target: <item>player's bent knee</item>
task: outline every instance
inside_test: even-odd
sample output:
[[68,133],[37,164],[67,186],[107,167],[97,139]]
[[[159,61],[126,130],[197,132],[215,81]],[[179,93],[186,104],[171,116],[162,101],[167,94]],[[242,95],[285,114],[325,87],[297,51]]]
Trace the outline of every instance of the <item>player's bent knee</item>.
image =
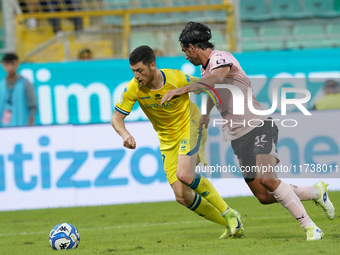
[[190,185],[193,179],[190,175],[190,173],[181,173],[177,172],[176,176],[178,180],[182,183],[186,185]]
[[275,178],[261,178],[260,180],[259,178],[259,183],[268,190],[272,192],[275,191],[279,184],[279,180]]
[[272,179],[270,178],[261,178],[260,180],[259,178],[259,183],[263,186],[265,187],[272,186],[273,182],[272,184]]

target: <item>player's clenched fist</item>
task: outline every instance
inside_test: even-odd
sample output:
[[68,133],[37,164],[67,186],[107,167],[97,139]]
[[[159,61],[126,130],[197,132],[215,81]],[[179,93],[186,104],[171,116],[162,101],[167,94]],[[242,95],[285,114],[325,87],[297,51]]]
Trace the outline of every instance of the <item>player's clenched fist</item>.
[[203,126],[204,124],[204,128],[207,129],[210,119],[210,115],[201,115],[199,122],[199,128],[203,129]]
[[136,143],[134,137],[133,137],[130,135],[129,135],[123,138],[123,146],[129,149],[135,149],[136,147]]

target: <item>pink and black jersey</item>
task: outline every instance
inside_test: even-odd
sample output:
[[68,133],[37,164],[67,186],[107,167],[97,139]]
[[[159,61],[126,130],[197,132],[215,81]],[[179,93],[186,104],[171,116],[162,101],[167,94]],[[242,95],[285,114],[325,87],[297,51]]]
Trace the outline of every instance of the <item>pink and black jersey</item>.
[[[237,87],[243,93],[243,99],[238,97],[238,100],[243,100],[244,112],[242,115],[234,114],[233,101],[235,98],[230,90],[225,88],[216,90],[222,102],[222,106],[218,103],[216,106],[221,115],[227,122],[222,128],[225,141],[234,140],[246,134],[256,127],[256,120],[264,120],[269,117],[265,115],[255,115],[249,110],[248,103],[248,88],[252,89],[250,80],[234,56],[228,52],[215,50],[211,52],[211,53],[205,66],[201,66],[201,74],[202,78],[207,76],[215,69],[227,66],[230,66],[231,69],[224,83]],[[263,110],[252,92],[252,105],[256,110]],[[217,97],[213,92],[216,102],[220,102]],[[248,122],[253,119],[255,121]],[[258,121],[259,125],[262,122]]]

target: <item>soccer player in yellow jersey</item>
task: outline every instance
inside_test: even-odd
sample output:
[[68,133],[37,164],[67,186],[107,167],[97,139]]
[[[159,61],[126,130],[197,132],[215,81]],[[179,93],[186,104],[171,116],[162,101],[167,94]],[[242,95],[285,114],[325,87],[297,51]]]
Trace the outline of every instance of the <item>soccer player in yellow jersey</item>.
[[198,78],[187,75],[179,70],[165,69],[160,70],[156,67],[154,51],[149,46],[139,46],[129,56],[130,67],[135,76],[128,84],[117,103],[110,123],[123,140],[123,146],[130,149],[136,149],[136,142],[134,138],[125,127],[124,120],[131,110],[136,100],[150,121],[158,134],[165,174],[175,194],[176,201],[203,217],[225,227],[220,238],[243,236],[244,229],[238,212],[228,206],[208,180],[200,174],[195,174],[195,167],[198,162],[206,163],[204,148],[206,140],[206,129],[199,129],[200,112],[197,106],[190,101],[188,93],[163,104],[159,103],[167,91],[182,87],[196,81]]

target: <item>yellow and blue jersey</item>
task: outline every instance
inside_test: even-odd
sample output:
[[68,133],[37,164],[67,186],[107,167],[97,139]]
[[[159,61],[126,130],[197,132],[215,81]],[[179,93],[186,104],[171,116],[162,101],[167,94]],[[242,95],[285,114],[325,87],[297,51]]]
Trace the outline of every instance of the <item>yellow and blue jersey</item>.
[[161,143],[161,150],[167,149],[180,135],[186,132],[190,132],[190,122],[192,119],[194,123],[199,121],[200,115],[198,107],[190,101],[189,94],[185,94],[161,105],[160,103],[162,98],[166,93],[167,91],[183,87],[198,80],[199,78],[188,75],[179,70],[167,69],[162,69],[161,72],[163,76],[164,83],[161,89],[152,90],[138,83],[137,79],[132,79],[128,84],[118,101],[114,109],[127,116],[131,111],[134,104],[137,100],[142,109],[153,125],[154,129],[157,131],[159,139]]
[[325,110],[336,109],[340,109],[340,93],[331,93],[333,94],[328,94],[326,95],[322,98],[316,101],[315,105],[315,109],[318,110]]

